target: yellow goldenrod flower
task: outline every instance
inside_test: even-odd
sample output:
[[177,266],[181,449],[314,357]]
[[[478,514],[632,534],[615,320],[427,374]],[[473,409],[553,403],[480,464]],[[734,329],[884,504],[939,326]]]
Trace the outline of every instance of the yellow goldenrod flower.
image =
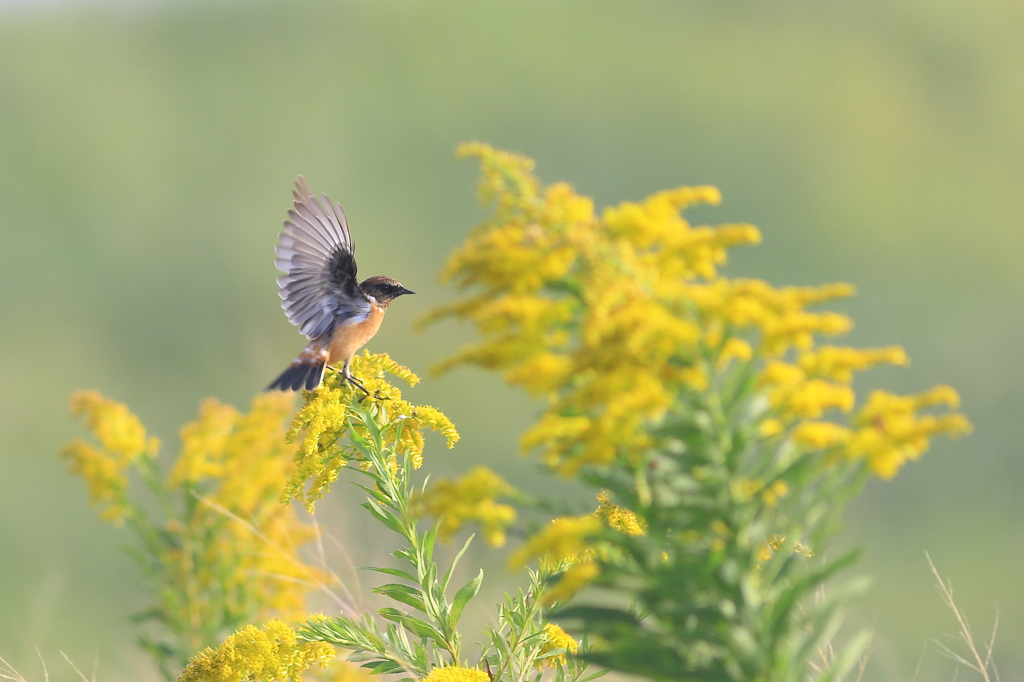
[[458,666],[446,666],[432,669],[428,675],[421,682],[490,682],[490,678],[486,672],[477,668],[466,668]]
[[434,484],[423,494],[414,500],[416,505],[440,521],[438,533],[442,539],[447,540],[467,522],[474,521],[481,523],[485,541],[491,546],[498,547],[505,545],[505,529],[516,520],[516,513],[513,507],[495,502],[495,497],[512,495],[515,491],[505,480],[486,467],[476,467],[463,477],[456,479],[443,479]]
[[215,399],[211,398],[202,402],[198,420],[183,427],[180,431],[182,450],[172,471],[169,483],[174,486],[184,482],[194,483],[203,478],[222,477],[224,472],[222,458],[227,440],[235,425],[239,413],[232,407],[221,403]]
[[[145,528],[161,540],[156,543],[146,540],[147,561],[160,568],[150,577],[156,584],[156,602],[147,610],[164,622],[181,650],[195,651],[208,642],[207,637],[225,625],[235,626],[242,618],[265,618],[272,614],[295,618],[303,614],[306,593],[330,581],[324,572],[307,564],[299,556],[299,548],[315,536],[313,528],[300,522],[293,509],[278,502],[281,484],[293,469],[292,449],[285,441],[285,422],[292,409],[292,398],[283,394],[258,395],[247,414],[211,399],[203,402],[197,421],[182,428],[182,452],[166,481],[161,481],[152,460],[156,452],[156,439],[147,439],[141,423],[125,407],[91,392],[74,395],[73,408],[86,416],[102,445],[101,449],[77,440],[63,450],[74,471],[84,476],[94,500],[104,506],[103,517],[116,522],[129,515],[135,520],[134,529]],[[136,465],[151,485],[161,485],[172,502],[161,508],[171,516],[154,521],[150,512],[127,497],[128,465]]]
[[580,517],[562,517],[554,519],[538,533],[531,538],[509,558],[510,570],[517,570],[536,557],[546,566],[553,570],[563,569],[559,581],[544,594],[544,602],[551,603],[567,599],[598,575],[599,567],[593,559],[593,550],[590,546],[589,540],[599,534],[603,525],[602,521],[594,515]]
[[522,567],[532,558],[542,558],[551,562],[558,562],[573,558],[588,548],[588,540],[600,533],[602,521],[594,516],[585,516],[581,517],[562,517],[554,519],[538,533],[531,538],[510,557],[509,566],[512,571]]
[[[338,373],[329,373],[318,390],[305,393],[305,403],[295,416],[288,432],[289,439],[298,442],[298,450],[295,456],[297,466],[281,496],[283,502],[297,497],[312,512],[316,504],[348,462],[361,458],[358,450],[347,441],[350,418],[350,406],[363,399],[363,394],[347,383],[341,383]],[[423,431],[429,429],[441,433],[450,449],[460,436],[451,421],[441,411],[429,406],[416,406],[403,399],[399,389],[385,380],[385,373],[395,375],[413,386],[420,380],[414,373],[390,359],[386,354],[373,354],[366,351],[352,358],[351,371],[361,379],[371,396],[365,400],[378,421],[386,445],[393,444],[399,457],[408,455],[414,468],[421,466],[424,444]],[[369,438],[367,427],[357,420],[352,420],[352,426],[361,437]]]
[[[772,556],[773,552],[779,551],[786,547],[787,539],[785,535],[773,534],[767,538],[765,545],[759,552],[759,558],[766,562]],[[793,552],[802,556],[810,558],[815,555],[814,551],[806,544],[798,540],[792,542],[791,547]]]
[[743,361],[750,360],[753,355],[753,350],[749,343],[741,339],[731,337],[725,343],[719,352],[717,363],[718,368],[721,369],[728,365],[731,360],[736,359]]
[[767,507],[771,508],[777,505],[779,500],[789,494],[789,486],[785,481],[777,480],[761,491],[761,496],[763,501]]
[[542,599],[546,605],[568,600],[597,577],[601,573],[598,565],[594,560],[586,559],[571,564],[561,575],[558,581],[543,594]]
[[931,438],[937,434],[954,438],[971,433],[971,424],[963,415],[956,413],[941,415],[917,414],[921,408],[943,405],[953,409],[959,406],[959,396],[952,388],[940,386],[927,392],[909,396],[899,396],[878,390],[871,394],[867,403],[855,417],[854,423],[857,427],[845,449],[850,458],[865,459],[873,472],[883,479],[892,478],[903,464],[918,457],[928,450]]
[[566,664],[566,653],[574,654],[578,652],[579,645],[577,641],[569,635],[559,626],[553,623],[546,623],[544,631],[544,645],[539,653],[537,667],[540,668],[544,667],[555,668],[559,663]]
[[630,510],[612,503],[609,491],[601,491],[597,496],[600,505],[595,512],[596,516],[601,519],[611,528],[627,535],[636,536],[645,534],[647,526],[646,522]]
[[808,449],[820,450],[847,443],[852,436],[852,432],[846,427],[831,422],[803,421],[793,430],[792,437],[793,442]]
[[156,440],[147,440],[145,429],[137,417],[123,404],[107,399],[95,391],[79,391],[72,395],[70,401],[72,416],[84,416],[87,426],[108,453],[118,458],[120,462],[129,463],[141,454],[146,452],[155,456]]
[[[856,442],[875,471],[891,475],[898,463],[922,450],[919,443],[892,449],[869,441],[869,431],[856,436],[819,421],[827,411],[851,412],[855,405],[852,374],[880,363],[907,364],[906,352],[897,347],[864,350],[816,344],[819,338],[844,334],[853,325],[847,316],[811,307],[855,292],[851,285],[839,283],[813,287],[774,287],[761,280],[724,278],[717,273],[732,246],[758,243],[761,234],[750,225],[692,226],[681,211],[696,203],[718,204],[721,195],[712,187],[680,188],[658,192],[638,202],[624,202],[595,214],[592,202],[561,182],[544,188],[533,174],[533,161],[475,142],[459,149],[460,156],[475,156],[481,161],[480,199],[494,204],[494,212],[450,258],[444,276],[472,294],[435,312],[429,320],[449,316],[473,321],[482,337],[447,361],[441,369],[467,364],[500,371],[506,380],[548,400],[547,410],[521,440],[524,450],[538,449],[542,462],[562,474],[573,475],[583,466],[606,466],[658,445],[652,429],[687,395],[702,394],[731,372],[749,371],[770,407],[760,418],[761,436],[768,438],[790,431],[797,446],[818,449]],[[951,416],[928,433],[951,433],[961,428]],[[739,367],[731,360],[752,361],[756,353],[766,364]],[[777,503],[780,493],[768,490],[762,496],[766,503]]]
[[314,666],[326,666],[335,658],[335,652],[331,645],[321,642],[298,643],[295,631],[282,621],[272,620],[261,629],[254,626],[247,626],[229,637],[215,649],[207,648],[192,658],[178,678],[179,682],[244,682],[252,680],[274,680],[282,682],[300,682],[304,671]]
[[761,422],[759,426],[760,435],[765,438],[769,438],[778,434],[784,430],[784,425],[779,419],[770,418]]
[[132,513],[132,507],[126,497],[128,481],[126,470],[141,457],[152,459],[156,456],[160,442],[153,438],[147,438],[145,429],[137,417],[123,404],[107,399],[95,391],[81,391],[72,395],[70,403],[73,416],[84,416],[87,426],[101,445],[97,447],[77,438],[62,449],[61,457],[67,460],[70,472],[83,476],[88,488],[91,502],[100,508],[102,518],[120,525],[126,516]]
[[819,418],[826,410],[837,409],[848,413],[853,409],[855,398],[854,390],[847,385],[831,383],[818,379],[812,379],[795,386],[773,390],[769,396],[774,408],[785,417],[796,417]]
[[830,346],[822,346],[816,350],[802,354],[799,359],[800,367],[810,376],[815,376],[834,381],[848,383],[852,381],[854,372],[862,371],[880,363],[886,363],[904,366],[910,363],[904,350],[897,346],[879,349],[860,349]]
[[125,517],[131,513],[131,508],[126,499],[127,477],[123,472],[126,465],[122,465],[105,451],[99,449],[80,439],[75,439],[61,450],[61,457],[69,461],[69,472],[82,476],[87,485],[90,501],[100,509],[101,518],[121,525]]

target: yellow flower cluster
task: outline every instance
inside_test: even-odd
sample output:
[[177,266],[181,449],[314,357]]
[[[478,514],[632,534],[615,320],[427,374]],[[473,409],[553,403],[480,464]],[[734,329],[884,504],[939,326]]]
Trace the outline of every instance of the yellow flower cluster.
[[930,439],[939,434],[954,437],[971,433],[971,424],[963,415],[956,413],[940,415],[918,414],[919,409],[940,405],[955,409],[959,406],[959,395],[949,386],[939,386],[928,392],[909,396],[900,396],[877,390],[870,395],[866,404],[854,418],[855,429],[851,435],[844,451],[847,456],[854,458],[865,458],[874,473],[885,479],[892,478],[906,461],[915,459],[928,450]]
[[[203,402],[196,421],[181,428],[182,450],[169,477],[161,481],[155,461],[157,441],[147,437],[141,422],[124,406],[91,391],[76,393],[71,399],[72,413],[84,416],[100,447],[76,439],[61,452],[71,463],[71,470],[85,477],[93,500],[104,505],[103,518],[117,522],[128,518],[145,538],[158,537],[160,542],[146,542],[147,560],[160,569],[152,578],[160,585],[153,612],[192,648],[204,644],[225,618],[303,615],[305,593],[329,580],[322,571],[306,564],[298,555],[300,546],[316,537],[313,528],[300,522],[294,510],[277,502],[281,484],[293,470],[291,448],[285,443],[285,423],[292,409],[291,397],[280,393],[257,396],[247,414],[212,399]],[[153,526],[142,506],[127,497],[128,467],[133,465],[158,493],[167,517]]]
[[428,675],[421,682],[490,682],[490,676],[484,671],[477,668],[466,668],[458,666],[447,666],[432,669]]
[[892,479],[902,465],[927,451],[932,437],[942,435],[954,438],[971,432],[970,422],[962,415],[954,412],[940,415],[918,414],[923,409],[940,406],[954,410],[959,407],[959,397],[953,388],[940,386],[921,394],[900,397],[883,391],[873,391],[866,403],[852,418],[850,427],[818,419],[827,411],[834,408],[849,413],[854,409],[855,396],[851,385],[854,373],[881,363],[907,365],[908,359],[902,348],[862,349],[823,346],[815,350],[798,353],[795,364],[773,360],[768,362],[760,378],[777,416],[761,423],[761,435],[770,437],[783,432],[788,424],[792,426],[789,436],[793,443],[808,451],[835,449],[849,458],[864,459],[873,473],[884,479]]
[[[808,307],[854,293],[849,284],[777,288],[759,280],[732,280],[717,275],[730,247],[758,243],[761,234],[750,225],[691,226],[680,213],[690,205],[719,203],[720,193],[713,187],[686,187],[656,193],[639,203],[627,202],[595,214],[593,202],[562,182],[543,188],[532,173],[533,161],[474,142],[460,148],[460,156],[475,156],[481,161],[481,199],[495,203],[495,217],[481,225],[450,258],[442,277],[477,293],[434,312],[426,321],[448,316],[471,320],[483,336],[440,366],[442,370],[466,363],[504,372],[505,380],[549,399],[542,418],[523,436],[523,449],[539,449],[543,462],[567,475],[588,464],[607,464],[653,445],[649,428],[674,406],[681,391],[702,391],[734,362],[747,363],[768,359],[762,380],[775,414],[767,415],[766,436],[783,431],[802,419],[818,419],[829,410],[852,411],[856,399],[850,384],[853,373],[882,362],[906,364],[906,354],[899,348],[865,350],[815,345],[815,337],[843,334],[853,325],[839,313],[809,311]],[[792,351],[797,356],[793,363],[781,359]]]
[[510,570],[516,570],[524,566],[532,559],[540,559],[543,565],[554,571],[562,571],[558,582],[546,591],[543,598],[546,603],[552,603],[568,599],[597,576],[600,571],[589,542],[599,534],[604,524],[595,514],[581,517],[562,517],[554,519],[516,551],[509,559]]
[[128,480],[126,470],[140,458],[154,459],[159,449],[159,440],[147,437],[145,429],[139,420],[125,405],[106,398],[95,391],[80,391],[72,395],[70,402],[72,416],[84,417],[87,426],[99,443],[99,447],[77,438],[62,449],[60,456],[68,461],[71,472],[82,476],[86,482],[92,503],[100,508],[102,518],[120,525],[133,510],[126,496]]
[[539,653],[541,659],[538,663],[538,667],[544,667],[555,668],[559,663],[566,664],[566,652],[573,654],[578,653],[579,643],[569,635],[559,626],[553,623],[546,623],[544,634],[544,645]]
[[494,547],[504,546],[506,539],[506,528],[516,520],[516,511],[512,506],[495,502],[496,497],[513,495],[515,491],[505,480],[486,467],[475,468],[465,475],[456,479],[442,479],[435,483],[424,493],[414,499],[414,506],[440,520],[438,533],[442,539],[447,540],[467,522],[480,522],[486,543]]
[[314,666],[328,666],[335,657],[335,651],[331,645],[321,642],[299,643],[294,630],[281,620],[271,620],[262,629],[249,625],[225,639],[216,649],[207,648],[191,659],[178,678],[178,682],[254,682],[268,680],[283,682],[300,682],[304,671]]
[[753,480],[739,478],[731,481],[730,488],[733,496],[739,500],[748,500],[758,494],[763,502],[768,508],[775,507],[780,499],[786,497],[789,493],[789,487],[785,481],[777,480],[767,484],[760,477]]
[[[386,445],[393,445],[398,456],[409,456],[414,468],[421,466],[424,443],[423,430],[428,429],[440,432],[451,449],[460,437],[451,421],[441,411],[429,406],[416,406],[403,399],[401,391],[385,379],[385,373],[391,374],[414,386],[420,380],[413,372],[390,359],[386,354],[372,354],[367,351],[352,358],[351,370],[363,383],[371,395],[364,400],[364,394],[347,383],[342,383],[338,373],[329,373],[319,389],[305,394],[305,404],[296,415],[288,432],[288,439],[299,444],[295,457],[297,466],[282,495],[283,502],[297,497],[311,511],[348,462],[361,459],[358,450],[346,441],[350,420],[350,407],[361,400],[379,424]],[[366,425],[352,419],[352,426],[362,438],[370,438]]]
[[647,528],[646,522],[632,511],[611,502],[609,491],[601,491],[596,498],[600,504],[598,509],[594,512],[596,516],[604,521],[611,528],[622,533],[632,536],[644,535]]
[[[197,593],[218,591],[247,600],[258,594],[261,618],[272,612],[291,617],[302,616],[305,592],[329,579],[324,572],[305,563],[298,555],[299,547],[315,537],[315,529],[301,522],[293,509],[278,502],[281,484],[293,472],[292,449],[286,442],[284,425],[292,409],[292,398],[285,394],[264,394],[256,397],[249,412],[244,414],[211,398],[203,402],[197,420],[181,428],[182,453],[172,471],[168,485],[203,491],[201,503],[181,522],[169,524],[166,532],[179,539],[164,559],[165,568],[194,583]],[[203,604],[189,606],[200,618]]]

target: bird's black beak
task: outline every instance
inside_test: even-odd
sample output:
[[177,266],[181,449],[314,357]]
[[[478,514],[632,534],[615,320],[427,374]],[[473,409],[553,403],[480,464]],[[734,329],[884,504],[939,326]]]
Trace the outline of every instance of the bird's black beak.
[[414,294],[415,294],[415,292],[406,288],[403,287],[401,291],[400,290],[399,295]]

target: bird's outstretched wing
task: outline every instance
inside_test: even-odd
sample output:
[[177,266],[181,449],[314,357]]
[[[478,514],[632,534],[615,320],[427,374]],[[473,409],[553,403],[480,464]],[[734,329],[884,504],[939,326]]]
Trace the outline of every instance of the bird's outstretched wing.
[[339,203],[332,203],[325,194],[320,200],[314,196],[305,178],[299,175],[293,192],[294,202],[276,248],[275,266],[285,274],[277,279],[282,306],[290,322],[300,327],[300,331],[311,339],[319,337],[334,326],[363,321],[372,309],[370,303],[360,291],[356,280],[357,268],[352,241],[343,209]]

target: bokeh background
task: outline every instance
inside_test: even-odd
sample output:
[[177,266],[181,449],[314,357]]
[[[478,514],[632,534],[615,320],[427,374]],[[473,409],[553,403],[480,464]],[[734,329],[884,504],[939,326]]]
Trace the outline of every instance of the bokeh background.
[[[853,281],[861,293],[840,307],[858,323],[848,342],[859,345],[904,344],[914,360],[911,368],[876,370],[861,384],[911,392],[946,382],[960,389],[977,432],[957,443],[940,443],[891,482],[872,481],[850,512],[840,544],[865,548],[858,570],[874,576],[873,590],[855,604],[848,622],[876,628],[867,680],[935,679],[952,679],[953,669],[930,641],[956,629],[936,591],[923,554],[929,551],[980,635],[1002,614],[995,653],[1005,680],[1024,678],[1024,463],[1020,455],[1024,402],[1024,5],[1017,0],[541,1],[256,2],[35,2],[5,0],[0,11],[0,653],[31,679],[43,679],[37,646],[53,680],[76,679],[59,650],[103,681],[153,679],[153,669],[136,648],[129,617],[144,601],[122,532],[100,523],[55,453],[83,430],[67,418],[66,395],[90,386],[131,405],[174,455],[177,429],[209,394],[243,407],[303,345],[278,306],[272,252],[297,172],[346,205],[364,274],[393,274],[420,295],[399,301],[372,345],[421,373],[470,334],[456,324],[413,333],[414,318],[453,295],[435,282],[443,259],[482,215],[474,196],[475,164],[452,160],[457,142],[478,139],[533,155],[543,179],[568,181],[603,205],[683,184],[716,184],[725,193],[722,207],[694,212],[694,221],[751,221],[763,230],[764,244],[736,252],[726,272],[788,284]],[[482,460],[523,486],[537,480],[535,464],[517,456],[516,436],[531,419],[532,405],[491,377],[465,370],[420,384],[409,397],[444,408],[465,436],[454,451],[428,447],[428,469],[446,474]],[[334,509],[334,531],[357,557],[383,548],[342,505]]]

